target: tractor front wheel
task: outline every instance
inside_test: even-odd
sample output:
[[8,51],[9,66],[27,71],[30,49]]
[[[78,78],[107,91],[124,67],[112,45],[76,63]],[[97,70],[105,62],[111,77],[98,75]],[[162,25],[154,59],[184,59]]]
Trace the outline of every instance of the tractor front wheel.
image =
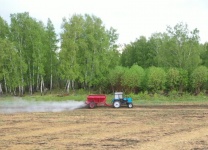
[[113,105],[114,107],[115,108],[119,108],[121,105],[120,101],[114,101]]
[[133,104],[131,103],[129,103],[127,104],[128,108],[133,108]]
[[94,108],[96,104],[94,102],[90,102],[89,107],[89,108],[93,109]]

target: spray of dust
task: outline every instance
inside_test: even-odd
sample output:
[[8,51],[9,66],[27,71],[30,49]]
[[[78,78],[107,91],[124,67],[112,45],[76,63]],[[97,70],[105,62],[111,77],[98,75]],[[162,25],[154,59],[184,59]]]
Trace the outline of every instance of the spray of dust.
[[69,111],[80,108],[85,107],[85,104],[82,100],[81,102],[70,100],[66,101],[56,102],[48,101],[50,102],[40,101],[29,101],[18,98],[14,98],[16,99],[5,101],[0,101],[0,113],[6,114],[9,113],[27,112],[54,112]]

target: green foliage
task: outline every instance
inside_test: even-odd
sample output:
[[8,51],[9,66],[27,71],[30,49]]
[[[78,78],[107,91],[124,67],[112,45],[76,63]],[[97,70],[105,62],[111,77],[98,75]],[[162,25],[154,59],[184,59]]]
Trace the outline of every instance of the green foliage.
[[133,88],[135,93],[136,88],[141,88],[142,86],[145,74],[144,69],[141,67],[137,65],[133,65],[130,69],[126,69],[126,70],[123,75],[122,81],[122,85],[125,87],[129,88],[132,93],[133,91],[132,92]]
[[192,30],[194,31],[189,31],[188,28],[187,24],[179,23],[173,28],[169,27],[167,27],[167,34],[163,35],[162,38],[162,42],[163,40],[162,46],[159,50],[158,56],[159,65],[163,67],[174,67],[186,69],[190,71],[197,67],[201,62],[200,56],[201,52],[201,50],[199,46],[199,31],[196,29]]
[[108,72],[111,67],[115,67],[118,63],[119,56],[117,56],[118,52],[116,50],[117,47],[115,43],[117,39],[116,29],[110,28],[110,30],[106,30],[102,23],[101,19],[94,16],[86,15],[85,16],[79,15],[73,15],[68,21],[64,18],[62,27],[64,32],[61,35],[61,50],[59,54],[60,58],[60,72],[62,79],[69,80],[77,80],[85,86],[91,87],[92,86],[98,86],[102,87],[106,82],[107,78],[106,77]]
[[111,69],[108,75],[108,80],[111,85],[113,91],[120,91],[122,86],[122,81],[126,68],[125,68],[121,66],[117,66],[113,69]]
[[140,92],[138,95],[138,99],[139,101],[144,100],[150,100],[151,98],[151,97],[148,93],[147,91],[143,91],[145,92]]
[[3,71],[5,60],[4,62],[5,56],[6,58],[8,54],[9,56],[9,52],[6,50],[3,49],[9,49],[6,46],[9,41],[5,39],[8,38],[9,31],[9,27],[6,21],[1,17],[0,18],[0,82],[1,84],[1,79],[2,81],[4,75],[4,71]]
[[4,82],[12,89],[16,88],[21,82],[21,78],[20,74],[21,74],[19,67],[20,69],[20,64],[22,64],[23,63],[19,56],[18,55],[13,44],[9,40],[0,38],[0,54],[1,52],[0,59],[0,82],[4,77]]
[[68,22],[64,17],[63,21],[62,28],[64,31],[61,35],[61,50],[59,54],[60,62],[60,70],[59,72],[62,79],[69,80],[74,80],[78,78],[78,73],[79,67],[77,58],[78,48],[78,41],[76,41],[80,38],[82,31],[83,20],[82,16],[74,15]]
[[[44,86],[51,89],[54,81],[57,88],[63,88],[67,80],[67,88],[71,86],[74,89],[89,89],[103,93],[118,91],[125,91],[132,94],[140,91],[142,97],[146,97],[152,99],[159,99],[161,95],[156,92],[169,91],[168,95],[171,97],[176,97],[182,93],[193,89],[196,94],[203,90],[207,90],[208,84],[207,73],[208,61],[208,44],[199,44],[199,31],[196,29],[189,31],[187,24],[179,23],[172,27],[167,27],[166,33],[155,33],[148,39],[143,36],[131,43],[126,45],[121,54],[116,43],[118,35],[115,28],[106,29],[101,19],[93,15],[72,15],[69,19],[64,18],[62,24],[62,32],[60,36],[60,50],[57,46],[58,41],[53,24],[49,18],[46,25],[32,17],[27,12],[22,13],[11,14],[11,24],[9,25],[0,16],[0,82],[4,91],[10,91],[15,93],[16,89],[23,93],[24,89],[32,94],[34,90],[38,91],[40,87]],[[150,91],[155,94],[149,95]]]
[[203,52],[201,56],[202,60],[202,64],[207,67],[208,67],[208,43],[206,42],[205,44],[201,45],[201,46],[203,50]]
[[[57,67],[58,69],[58,64],[57,49],[58,49],[57,45],[58,39],[57,41],[57,36],[55,32],[55,29],[50,19],[48,19],[47,25],[45,31],[46,32],[45,45],[44,43],[47,56],[46,54],[46,60],[44,65],[45,73],[46,73],[45,77],[47,82],[51,82],[49,83],[52,84],[53,79],[53,78],[57,79],[58,78]],[[52,88],[52,85],[51,86],[50,84],[50,88]]]
[[182,92],[183,92],[183,90],[187,88],[189,81],[188,75],[188,71],[183,69],[179,69],[179,91]]
[[178,92],[176,91],[171,91],[169,94],[169,96],[167,96],[155,93],[156,94],[152,95],[148,94],[148,92],[143,92],[139,93],[136,97],[138,98],[133,99],[134,103],[134,104],[145,105],[182,105],[186,104],[184,105],[202,104],[206,104],[208,103],[208,99],[206,95],[204,94],[199,94],[198,96],[194,96],[189,93],[183,93],[183,95],[178,94]]
[[31,17],[30,17],[29,13],[26,12],[24,13],[11,14],[11,20],[10,31],[11,29],[10,40],[15,43],[15,47],[20,58],[22,60],[20,64],[21,79],[22,83],[20,85],[22,86],[27,85],[29,88],[29,90],[32,94],[35,84],[36,86],[36,90],[38,90],[41,83],[44,79],[45,71],[48,66],[46,62],[47,51],[46,33],[45,28],[43,23]]
[[[185,70],[191,71],[199,65],[202,61],[200,57],[203,51],[203,47],[199,43],[199,32],[196,28],[192,31],[189,31],[187,24],[181,23],[177,23],[173,28],[168,25],[166,33],[154,33],[148,41],[145,37],[141,37],[134,42],[129,44],[125,47],[121,56],[121,65],[131,67],[134,63],[145,68],[153,66],[163,67],[170,68],[168,67],[187,69]],[[204,63],[206,63],[206,59],[204,57]]]
[[9,27],[6,21],[0,16],[0,38],[2,38],[3,39],[8,37],[9,33]]
[[169,68],[167,72],[167,85],[170,90],[176,90],[179,84],[179,80],[180,76],[179,70],[175,68]]
[[126,46],[123,51],[121,57],[121,64],[124,66],[130,67],[135,64],[136,64],[142,67],[146,67],[150,66],[154,64],[154,62],[153,58],[155,54],[154,53],[152,50],[153,44],[151,42],[153,41],[147,41],[147,39],[143,36],[142,36],[134,42],[127,45]]
[[198,67],[192,72],[191,77],[191,84],[194,89],[195,89],[195,93],[197,94],[200,93],[201,88],[203,87],[208,80],[208,71],[207,67],[203,66],[200,66]]
[[146,79],[147,78],[146,84],[149,90],[153,91],[154,92],[158,92],[156,91],[163,90],[165,88],[166,78],[166,73],[162,68],[150,67],[147,71]]

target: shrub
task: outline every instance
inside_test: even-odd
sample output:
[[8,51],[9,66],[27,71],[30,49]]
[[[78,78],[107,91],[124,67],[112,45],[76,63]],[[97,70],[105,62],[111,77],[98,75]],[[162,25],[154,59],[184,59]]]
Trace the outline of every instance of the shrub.
[[201,88],[205,85],[208,79],[208,71],[207,67],[203,66],[200,66],[198,67],[192,72],[191,77],[191,84],[194,90],[195,90],[195,94],[201,93],[200,92]]
[[167,87],[171,90],[169,91],[176,90],[177,86],[178,88],[179,82],[179,76],[180,78],[179,70],[175,68],[170,68],[167,72]]
[[130,89],[131,92],[135,92],[136,87],[137,88],[141,88],[142,86],[143,81],[145,73],[143,68],[137,65],[133,65],[131,68],[126,70],[123,76],[122,85]]
[[165,88],[166,78],[166,74],[164,70],[164,69],[157,67],[150,67],[147,72],[146,80],[146,84],[149,90],[154,91],[152,92],[157,92],[159,90],[163,90]]

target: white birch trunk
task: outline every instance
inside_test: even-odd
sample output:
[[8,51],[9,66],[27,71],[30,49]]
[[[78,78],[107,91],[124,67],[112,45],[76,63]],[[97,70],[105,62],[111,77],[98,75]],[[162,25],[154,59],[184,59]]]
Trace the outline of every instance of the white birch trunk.
[[41,76],[41,86],[40,84],[41,95],[42,97],[43,89],[43,78]]
[[74,91],[74,80],[72,80],[72,88]]
[[21,96],[21,88],[20,83],[18,87],[19,91],[19,96]]
[[[22,66],[22,62],[20,64],[21,75],[22,79],[22,84],[20,89],[22,90],[20,90],[21,92],[22,97],[24,93],[24,84],[23,71],[22,67],[23,68]],[[22,42],[23,44],[22,39],[23,38],[19,38],[19,46],[21,46],[19,47],[23,46]],[[19,49],[20,59],[22,60],[22,53],[21,48]]]
[[53,81],[52,83],[53,79],[52,81],[53,77],[51,72],[51,76],[50,85],[50,94],[52,89],[52,85]]
[[21,96],[23,96],[24,92],[24,85],[23,87],[24,83],[23,73],[22,75],[22,79],[21,92]]
[[[52,52],[51,53],[51,59],[50,57],[51,61],[50,59],[51,63],[50,65],[51,65],[50,67],[51,71],[50,86],[50,94],[52,90],[52,86],[53,82],[52,84],[53,79],[52,70]],[[51,44],[50,47],[51,51],[52,51],[51,47]]]
[[4,74],[4,78],[5,88],[5,93],[7,94],[8,91],[7,86],[7,82]]
[[30,82],[29,91],[30,91],[30,95],[32,95],[32,90],[33,92],[32,88],[32,84]]
[[25,87],[21,86],[22,90],[21,89],[22,93],[22,97],[24,93],[24,88]]
[[32,89],[34,94],[35,90],[35,86],[34,88],[35,84],[35,75],[34,71],[35,73],[34,68],[34,62],[33,64],[32,77]]
[[9,92],[12,96],[12,90],[10,86],[9,88]]
[[4,94],[3,93],[2,88],[2,84],[0,82],[0,95]]
[[67,93],[69,93],[70,85],[70,80],[67,80],[67,84],[66,89]]
[[32,94],[32,77],[31,73],[30,62],[28,63],[29,65],[29,90],[31,96]]
[[37,76],[37,84],[36,82],[37,86],[36,87],[36,91],[39,91],[39,73]]
[[14,88],[13,91],[13,95],[16,96],[16,88]]

